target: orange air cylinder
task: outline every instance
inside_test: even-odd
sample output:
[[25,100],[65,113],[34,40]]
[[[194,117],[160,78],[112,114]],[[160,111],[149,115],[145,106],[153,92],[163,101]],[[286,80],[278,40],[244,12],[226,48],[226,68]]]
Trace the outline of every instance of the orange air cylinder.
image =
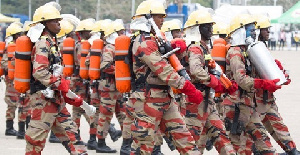
[[14,79],[14,75],[15,67],[12,63],[14,56],[16,48],[16,44],[14,43],[9,43],[8,47],[7,45],[8,60],[8,77],[11,81],[12,80]]
[[[5,42],[0,42],[0,61],[1,63],[2,57],[3,59],[3,54],[5,47]],[[0,63],[0,66],[0,76],[2,76],[4,74],[4,70],[1,65]]]
[[175,54],[172,54],[168,59],[171,65],[175,70],[176,71],[177,71],[179,75],[183,76],[186,80],[191,80],[190,76],[188,75],[185,69],[181,64],[179,60]]
[[31,59],[32,43],[29,37],[25,36],[20,36],[16,41],[15,63],[15,67],[14,84],[14,88],[20,93],[26,93],[26,91],[30,89],[31,69]]
[[82,79],[87,79],[89,78],[88,73],[88,68],[85,64],[85,60],[87,56],[91,46],[89,42],[86,40],[82,41],[81,42],[81,52],[80,65],[80,69],[79,74]]
[[68,77],[72,76],[74,69],[74,54],[75,44],[75,40],[70,37],[66,38],[63,42],[63,47],[62,51],[63,61],[64,66],[63,73],[64,76]]
[[103,40],[99,39],[97,39],[93,41],[93,44],[91,48],[90,57],[89,75],[89,76],[91,80],[95,80],[100,79],[100,69],[101,55],[103,48],[104,44]]
[[116,38],[115,43],[115,73],[116,87],[118,91],[122,93],[126,93],[130,92],[131,86],[131,77],[129,63],[128,65],[125,61],[125,59],[128,55],[128,52],[130,44],[131,39],[127,36],[120,36]]
[[226,41],[224,39],[220,38],[216,39],[215,39],[213,43],[213,48],[211,52],[212,59],[214,59],[215,60],[217,64],[219,64],[223,72],[224,73],[225,73],[226,61],[225,62],[227,52],[226,43]]

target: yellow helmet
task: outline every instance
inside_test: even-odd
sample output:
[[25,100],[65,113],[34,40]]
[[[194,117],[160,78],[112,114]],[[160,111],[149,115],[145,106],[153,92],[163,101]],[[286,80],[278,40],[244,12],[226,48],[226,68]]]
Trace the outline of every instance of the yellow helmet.
[[176,21],[172,20],[164,22],[161,28],[161,31],[164,32],[175,30],[181,30],[181,26]]
[[135,15],[134,14],[133,18],[135,17],[144,15],[149,14],[161,14],[165,16],[166,16],[165,8],[162,2],[157,0],[147,0],[140,3],[140,4],[137,9]]
[[117,32],[121,30],[124,30],[125,29],[123,23],[115,21],[113,22],[105,29],[104,34],[105,32],[105,37],[109,36],[110,35],[115,32]]
[[270,19],[266,16],[264,15],[257,15],[253,17],[255,18],[257,23],[256,25],[256,29],[268,28],[271,27]]
[[238,15],[231,20],[230,27],[230,33],[231,33],[240,28],[248,24],[252,23],[256,24],[256,20],[249,14],[240,14]]
[[92,31],[94,26],[95,20],[91,18],[90,18],[88,19],[87,19],[80,21],[78,26],[77,27],[75,31],[78,31],[76,32],[81,31]]
[[75,26],[68,21],[66,20],[61,20],[60,23],[61,29],[59,33],[57,34],[57,38],[63,37],[64,36],[68,34],[73,31],[74,27]]
[[98,32],[102,32],[100,31],[104,32],[106,28],[107,29],[109,27],[112,21],[109,19],[104,19],[106,20],[102,20],[95,22],[94,26],[91,32],[91,33]]
[[193,26],[202,24],[213,23],[213,24],[215,23],[212,18],[211,14],[206,10],[204,9],[200,9],[202,10],[199,10],[192,12],[188,18],[188,19],[185,24],[184,27],[185,28],[187,28]]
[[221,22],[217,22],[214,26],[213,24],[213,33],[214,35],[223,34],[229,34],[229,26],[226,24]]
[[16,22],[12,23],[7,27],[6,32],[6,37],[8,37],[18,33],[23,32],[23,27],[22,29],[23,24],[19,22]]
[[30,27],[30,25],[34,22],[30,21],[25,21],[23,27],[23,31],[25,32],[29,31]]
[[45,5],[41,6],[35,10],[35,12],[33,16],[33,23],[31,24],[34,24],[44,21],[55,19],[62,19],[62,18],[58,9],[51,5]]

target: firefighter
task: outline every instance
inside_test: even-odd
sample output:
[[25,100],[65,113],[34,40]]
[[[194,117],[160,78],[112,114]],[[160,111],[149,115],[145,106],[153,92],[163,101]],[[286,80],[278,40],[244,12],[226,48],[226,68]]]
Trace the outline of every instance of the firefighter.
[[228,78],[237,82],[239,89],[232,94],[225,97],[222,103],[224,107],[224,118],[226,129],[230,132],[229,136],[234,147],[238,154],[246,154],[246,134],[248,134],[254,139],[255,145],[260,152],[264,154],[265,153],[275,154],[275,150],[272,146],[259,116],[255,109],[254,92],[258,89],[262,89],[274,92],[282,87],[275,85],[278,81],[277,79],[273,80],[261,79],[255,78],[254,68],[248,57],[247,52],[246,54],[248,44],[247,43],[255,40],[256,36],[255,31],[255,27],[256,21],[248,14],[242,13],[244,14],[239,14],[231,20],[230,27],[231,46],[226,56],[226,74]]
[[[70,37],[76,40],[77,38],[77,36],[75,34],[75,29],[79,22],[79,19],[74,16],[75,15],[67,14],[62,14],[63,20],[60,21],[61,29],[59,33],[57,35],[59,49],[63,49],[63,41],[66,37]],[[50,135],[48,141],[51,143],[61,143],[59,139],[57,138],[53,132],[52,130],[50,133]]]
[[[132,132],[133,142],[131,150],[131,154],[151,154],[154,146],[154,139],[156,132],[160,129],[162,132],[170,134],[178,151],[182,154],[200,154],[191,135],[188,130],[180,113],[173,97],[173,95],[169,86],[171,86],[186,94],[191,102],[198,104],[203,100],[201,92],[196,89],[194,85],[183,77],[176,73],[169,63],[162,55],[171,51],[173,49],[166,43],[165,43],[160,34],[160,30],[166,15],[164,5],[159,1],[149,1],[144,1],[138,6],[134,19],[131,24],[131,28],[136,30],[135,35],[133,36],[129,51],[129,63],[131,74],[131,94],[128,102],[134,107],[133,112],[134,122],[132,125]],[[154,36],[158,37],[157,41]]]
[[193,82],[197,89],[201,91],[204,97],[204,101],[198,106],[193,105],[188,102],[185,103],[185,120],[187,125],[195,140],[198,147],[202,153],[205,148],[206,142],[206,135],[211,138],[211,143],[215,146],[217,151],[221,154],[235,154],[235,152],[228,136],[224,125],[218,113],[214,100],[214,95],[212,95],[211,91],[218,93],[225,93],[225,91],[230,94],[237,90],[237,87],[235,83],[227,90],[225,88],[217,77],[210,71],[209,62],[213,60],[210,55],[211,49],[207,46],[211,44],[212,29],[214,22],[210,14],[207,10],[202,9],[202,10],[192,12],[187,21],[184,27],[186,34],[185,38],[188,44],[187,52],[185,57],[183,59],[183,63],[187,70]]
[[[8,53],[7,48],[9,46],[15,46],[15,45],[17,38],[21,36],[23,32],[22,25],[21,23],[17,22],[16,22],[9,25],[6,30],[6,43],[7,45],[5,50],[4,51],[3,59],[1,61],[1,66],[3,66],[5,74],[5,82],[6,84],[5,97],[4,99],[7,104],[6,117],[6,126],[5,135],[8,136],[17,136],[18,139],[24,139],[25,125],[25,123],[28,111],[27,112],[25,108],[23,109],[24,102],[20,102],[19,97],[20,97],[20,93],[18,93],[15,89],[13,83],[13,79],[8,78],[8,72],[12,72],[12,74],[14,74],[14,70],[9,68],[9,64],[10,62],[13,67],[14,65],[14,53],[12,57],[8,57]],[[16,131],[13,127],[13,120],[15,117],[15,112],[17,108],[18,106],[18,120],[19,132]]]
[[[123,25],[123,21],[117,21],[111,22],[109,26],[104,30],[105,36],[105,41],[106,43],[102,53],[100,69],[100,81],[99,83],[101,99],[100,98],[99,116],[97,130],[98,143],[98,147],[96,150],[97,153],[115,153],[116,151],[115,149],[111,149],[110,147],[106,145],[105,139],[110,129],[109,130],[110,123],[114,113],[115,113],[119,123],[120,123],[121,129],[123,128],[123,121],[125,118],[125,116],[122,99],[122,94],[116,90],[115,83],[115,39],[119,36],[124,35],[125,29]],[[119,137],[122,135],[120,133]]]
[[59,22],[62,18],[60,14],[60,5],[54,2],[51,2],[37,8],[33,16],[33,23],[27,35],[29,36],[32,42],[35,42],[32,52],[31,58],[32,62],[32,75],[30,88],[32,109],[32,117],[25,135],[26,143],[26,154],[41,154],[41,152],[45,146],[46,139],[50,130],[53,131],[70,154],[87,154],[86,149],[78,133],[76,124],[71,120],[71,116],[65,106],[65,102],[77,106],[81,106],[84,101],[80,98],[72,99],[67,96],[70,82],[62,77],[62,70],[60,52],[58,49],[56,35],[60,30],[60,26]]
[[[295,142],[293,140],[288,130],[288,127],[284,124],[283,119],[279,113],[277,104],[275,102],[275,97],[273,93],[266,90],[260,89],[259,88],[255,94],[255,97],[257,106],[256,109],[257,111],[260,115],[263,124],[267,130],[271,135],[274,139],[282,148],[288,155],[300,155],[299,151],[297,151]],[[266,42],[268,41],[269,37],[270,30],[271,25],[270,21],[268,17],[264,15],[261,15],[257,17],[257,21],[256,28],[259,31],[258,40],[264,42],[267,46]],[[280,61],[276,59],[277,60],[275,60],[279,68],[285,73],[285,69],[282,66]],[[288,85],[291,81],[286,73],[287,81],[284,85]],[[260,78],[259,76],[256,78]]]

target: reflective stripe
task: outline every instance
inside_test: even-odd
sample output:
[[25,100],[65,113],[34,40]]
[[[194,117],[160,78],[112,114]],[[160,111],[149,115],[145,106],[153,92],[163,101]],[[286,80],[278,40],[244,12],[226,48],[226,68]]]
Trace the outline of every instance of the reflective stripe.
[[80,68],[80,70],[88,70],[88,68],[84,67],[85,68]]
[[121,53],[128,54],[128,51],[126,50],[116,50],[115,53]]
[[63,47],[63,50],[74,50],[74,47]]
[[15,77],[14,80],[22,82],[30,82],[30,79],[20,79]]
[[227,60],[223,57],[213,57],[212,56],[213,60],[222,61],[224,61]]
[[103,50],[101,49],[91,49],[92,52],[101,52]]
[[14,71],[16,69],[7,69],[10,71]]
[[82,49],[81,52],[88,52],[88,50],[84,49]]
[[131,77],[123,77],[121,78],[114,78],[117,80],[131,80]]
[[93,68],[89,68],[89,70],[96,71],[100,71],[100,69]]
[[73,68],[73,65],[64,65],[64,67],[69,68]]
[[16,51],[17,54],[26,55],[31,55],[31,51],[27,52],[22,52]]

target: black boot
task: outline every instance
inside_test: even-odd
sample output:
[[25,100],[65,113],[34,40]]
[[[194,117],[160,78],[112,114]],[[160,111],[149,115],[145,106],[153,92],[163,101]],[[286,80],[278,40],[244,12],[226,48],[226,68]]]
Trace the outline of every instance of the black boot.
[[55,134],[51,131],[49,139],[50,144],[51,143],[61,143],[59,139],[55,136]]
[[110,124],[110,126],[108,132],[109,133],[111,138],[113,142],[117,141],[119,137],[120,138],[122,135],[122,131],[120,130],[116,130],[114,126],[114,124]]
[[97,147],[96,134],[90,134],[90,139],[88,140],[87,147],[88,150],[96,150]]
[[155,145],[153,149],[153,151],[151,155],[164,155],[161,151],[161,145]]
[[170,149],[172,151],[176,149],[175,145],[172,143],[172,139],[170,139],[166,136],[164,136],[162,137],[166,140],[165,141]]
[[295,148],[294,148],[290,151],[286,153],[289,155],[300,155],[300,152]]
[[131,145],[133,140],[131,138],[129,139],[123,139],[122,146],[121,145],[120,155],[130,155],[131,149]]
[[105,139],[98,139],[98,147],[96,148],[96,152],[99,153],[115,153],[118,152],[114,149],[111,149],[110,147],[106,145]]
[[31,116],[27,116],[26,119],[26,131],[28,128],[28,126],[31,119]]
[[25,122],[18,122],[18,127],[19,129],[16,136],[17,136],[17,139],[24,139],[25,133]]
[[13,127],[13,120],[6,120],[6,128],[5,135],[8,136],[16,136],[17,132]]

